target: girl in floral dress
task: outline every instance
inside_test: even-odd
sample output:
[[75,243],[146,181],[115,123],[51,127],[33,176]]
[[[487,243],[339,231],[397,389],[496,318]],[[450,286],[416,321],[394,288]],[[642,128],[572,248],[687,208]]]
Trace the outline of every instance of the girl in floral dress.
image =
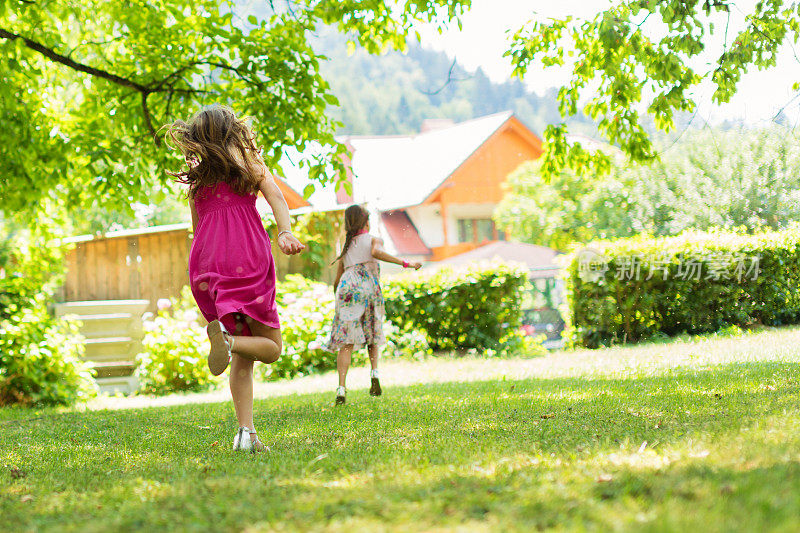
[[334,285],[336,293],[336,307],[331,337],[324,349],[333,352],[338,352],[337,365],[339,380],[335,402],[337,406],[346,402],[346,379],[353,351],[367,345],[371,366],[371,381],[370,396],[380,396],[382,392],[379,381],[378,368],[379,346],[386,343],[382,328],[382,321],[385,314],[384,303],[379,280],[380,274],[378,260],[394,263],[407,268],[420,269],[421,263],[409,263],[384,251],[382,240],[369,234],[369,213],[360,205],[352,205],[345,210],[345,224],[346,238],[341,254],[337,259],[338,267]]

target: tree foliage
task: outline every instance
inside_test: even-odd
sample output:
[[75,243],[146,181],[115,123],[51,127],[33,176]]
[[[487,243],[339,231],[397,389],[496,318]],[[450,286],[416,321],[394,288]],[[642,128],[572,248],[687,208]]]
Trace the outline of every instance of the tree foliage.
[[549,179],[543,178],[540,163],[522,165],[508,180],[509,192],[498,207],[496,218],[500,226],[513,236],[522,240],[564,249],[572,242],[587,242],[594,239],[625,237],[641,233],[656,235],[676,235],[689,228],[705,230],[715,227],[744,229],[749,232],[782,228],[800,216],[800,146],[796,137],[778,129],[755,132],[706,130],[689,132],[677,143],[665,151],[661,160],[649,166],[629,164],[620,157],[612,158],[612,169],[608,174],[595,177],[581,176],[573,172],[563,171]]
[[[533,20],[518,31],[508,52],[518,76],[523,76],[533,67],[558,67],[571,69],[571,78],[558,95],[562,116],[574,115],[580,110],[597,121],[600,132],[610,143],[619,147],[635,162],[651,162],[659,157],[643,124],[643,117],[650,116],[661,130],[667,131],[674,127],[675,113],[695,111],[697,104],[694,91],[701,82],[709,79],[715,88],[713,103],[726,103],[734,95],[742,75],[751,68],[764,69],[775,66],[781,45],[796,43],[800,34],[800,4],[783,0],[759,0],[747,14],[732,0],[624,0],[586,20],[570,17],[554,20]],[[571,145],[566,142],[566,126],[562,123],[550,125],[544,133],[548,146],[543,160],[542,173],[550,177],[566,166],[584,172],[607,170],[612,162],[602,151],[590,151],[579,143]],[[731,25],[731,14],[744,16],[743,24]],[[704,72],[693,66],[709,63],[712,67]]]
[[[320,69],[325,57],[315,50],[311,35],[325,25],[334,27],[374,54],[391,47],[404,51],[415,24],[426,23],[441,27],[456,23],[471,1],[304,0],[266,1],[248,12],[234,0],[1,0],[0,13],[0,111],[3,121],[0,161],[6,175],[0,187],[0,208],[7,211],[28,208],[47,196],[59,196],[72,208],[98,203],[127,206],[149,194],[154,183],[164,182],[164,168],[178,166],[156,134],[159,126],[213,102],[230,103],[239,111],[253,116],[266,159],[276,169],[283,147],[305,148],[310,141],[328,147],[308,161],[311,177],[325,182],[340,168],[343,149],[334,139],[336,124],[325,111],[337,101]],[[741,9],[730,0],[626,0],[598,13],[593,19],[534,20],[515,32],[509,54],[518,77],[539,66],[568,66],[573,76],[557,96],[563,118],[583,112],[598,122],[599,132],[636,162],[651,162],[658,156],[642,123],[647,115],[664,131],[673,127],[676,113],[695,110],[693,90],[704,78],[715,84],[714,102],[728,102],[746,69],[772,67],[782,44],[798,40],[798,4],[779,0],[760,0],[739,27],[729,27],[730,13]],[[566,123],[562,120],[546,128],[547,149],[541,172],[550,177],[568,165],[581,172],[609,169],[608,156],[566,141]],[[715,58],[709,72],[699,72],[692,66],[707,56]]]
[[0,155],[5,174],[0,190],[0,209],[14,211],[31,207],[44,197],[57,195],[73,208],[99,202],[120,207],[142,199],[152,182],[164,179],[164,168],[178,165],[156,134],[160,125],[189,115],[205,104],[226,103],[254,118],[260,143],[265,147],[265,159],[275,169],[284,147],[302,148],[312,141],[327,147],[318,158],[308,161],[312,178],[330,180],[331,168],[338,169],[344,148],[333,139],[335,125],[325,114],[326,106],[337,103],[319,69],[322,58],[309,44],[310,35],[321,24],[335,25],[373,52],[388,46],[403,48],[412,23],[422,21],[441,25],[456,17],[464,6],[443,0],[409,1],[395,9],[394,3],[381,1],[300,0],[273,5],[243,19],[238,16],[236,2],[212,0],[3,0],[0,4],[0,105],[3,121]]

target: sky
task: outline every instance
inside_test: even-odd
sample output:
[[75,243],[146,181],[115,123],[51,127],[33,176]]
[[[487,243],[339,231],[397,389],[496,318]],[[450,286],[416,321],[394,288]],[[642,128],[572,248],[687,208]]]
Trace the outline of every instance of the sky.
[[[508,47],[512,33],[537,13],[539,17],[562,17],[569,14],[579,18],[590,18],[613,3],[607,0],[473,0],[473,7],[463,18],[462,31],[455,26],[441,35],[429,29],[421,28],[424,46],[444,51],[469,70],[480,68],[493,80],[500,81],[508,79],[511,73],[510,61],[502,55]],[[727,104],[720,106],[711,104],[713,86],[707,81],[696,92],[699,105],[696,120],[714,124],[727,120],[741,120],[753,126],[768,125],[781,108],[794,124],[800,122],[800,97],[793,100],[796,94],[791,89],[793,83],[800,80],[800,62],[788,46],[779,57],[778,66],[768,71],[754,69],[743,77],[738,94]],[[540,94],[549,88],[561,86],[568,78],[568,71],[551,69],[531,68],[524,80],[531,90]],[[744,15],[752,10],[755,0],[738,0],[731,17],[731,28],[744,24]],[[710,54],[693,64],[697,72],[705,72],[716,54]],[[716,44],[721,45],[723,39],[721,31],[716,38]],[[717,28],[724,27],[725,19],[719,19]],[[658,28],[654,26],[651,31],[658,32]]]

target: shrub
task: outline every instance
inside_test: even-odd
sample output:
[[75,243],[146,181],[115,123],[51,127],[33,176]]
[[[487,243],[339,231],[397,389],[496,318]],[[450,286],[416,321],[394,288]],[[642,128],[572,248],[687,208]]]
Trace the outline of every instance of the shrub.
[[[305,278],[299,275],[290,275],[278,285],[277,295],[284,347],[282,356],[277,362],[270,365],[259,365],[259,372],[263,379],[276,379],[313,374],[336,368],[336,355],[321,348],[329,340],[335,309],[334,293],[331,286]],[[384,325],[384,332],[387,338],[387,344],[382,351],[382,357],[421,357],[431,352],[423,335],[416,331],[401,331],[387,321]]]
[[387,343],[383,350],[382,355],[397,358],[404,358],[416,360],[421,360],[428,356],[434,354],[425,334],[417,329],[406,330],[402,330],[394,323],[390,320],[384,320],[384,333],[386,337]]
[[573,344],[592,347],[624,342],[636,342],[657,337],[712,332],[732,325],[746,327],[758,324],[771,325],[798,323],[800,316],[800,229],[792,228],[784,231],[745,235],[728,232],[688,232],[676,237],[662,238],[640,237],[594,243],[589,249],[573,253],[566,270],[566,316],[568,325],[565,335]]
[[209,345],[204,326],[200,324],[201,319],[188,286],[184,288],[180,299],[159,300],[156,317],[144,321],[143,353],[138,354],[136,375],[140,383],[140,392],[147,394],[163,394],[182,391],[202,391],[211,389],[219,385],[221,379],[211,374],[206,361]]
[[0,405],[18,404],[23,405],[67,405],[90,398],[97,392],[91,369],[81,358],[83,354],[83,340],[78,333],[77,324],[71,320],[54,318],[48,311],[47,307],[63,272],[63,249],[48,231],[48,224],[39,224],[35,230],[14,232],[5,238],[0,269]]
[[525,337],[520,330],[522,313],[521,303],[529,286],[528,273],[522,268],[502,263],[486,262],[458,270],[443,268],[433,272],[422,271],[401,274],[384,284],[388,318],[403,332],[417,330],[422,331],[433,350],[477,350],[510,351],[527,347]]
[[290,275],[278,285],[276,298],[279,309],[283,342],[283,352],[279,360],[270,365],[259,365],[258,370],[263,379],[277,379],[312,374],[331,369],[336,367],[336,355],[322,349],[330,334],[334,311],[334,297],[332,288],[326,284],[307,279],[299,275]]
[[[137,373],[143,393],[160,394],[177,391],[197,391],[212,388],[220,382],[220,378],[213,378],[207,368],[206,357],[209,348],[206,334],[189,288],[185,287],[181,300],[159,300],[159,311],[155,317],[145,321],[144,351],[137,356]],[[299,275],[291,275],[278,284],[276,302],[279,308],[283,341],[283,354],[278,361],[270,365],[256,365],[256,373],[260,378],[271,380],[307,375],[327,371],[336,367],[336,354],[321,349],[329,337],[335,306],[332,288],[326,284],[307,279]],[[401,332],[386,322],[387,345],[382,354],[388,356],[405,356],[420,357],[431,352],[422,334],[412,330]]]
[[83,343],[76,323],[67,319],[56,319],[47,312],[45,295],[19,299],[19,294],[9,290],[6,280],[0,280],[0,304],[2,308],[0,322],[0,405],[18,404],[27,406],[38,405],[68,405],[88,399],[96,394],[96,387],[90,366],[82,361]]

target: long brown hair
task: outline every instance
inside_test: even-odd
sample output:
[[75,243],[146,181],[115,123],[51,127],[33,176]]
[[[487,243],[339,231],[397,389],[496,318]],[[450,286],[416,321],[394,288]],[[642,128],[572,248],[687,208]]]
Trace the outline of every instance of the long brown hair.
[[345,222],[345,242],[340,254],[331,264],[341,259],[347,252],[354,237],[362,230],[363,230],[369,221],[369,213],[363,206],[355,204],[350,206],[346,209],[344,214]]
[[186,122],[179,120],[165,127],[167,140],[171,139],[184,155],[187,163],[187,169],[176,173],[169,173],[180,183],[189,185],[187,196],[194,199],[199,189],[222,182],[226,183],[237,193],[241,195],[253,194],[257,192],[259,183],[265,174],[266,169],[246,118],[239,118],[230,107],[215,105],[203,109]]

